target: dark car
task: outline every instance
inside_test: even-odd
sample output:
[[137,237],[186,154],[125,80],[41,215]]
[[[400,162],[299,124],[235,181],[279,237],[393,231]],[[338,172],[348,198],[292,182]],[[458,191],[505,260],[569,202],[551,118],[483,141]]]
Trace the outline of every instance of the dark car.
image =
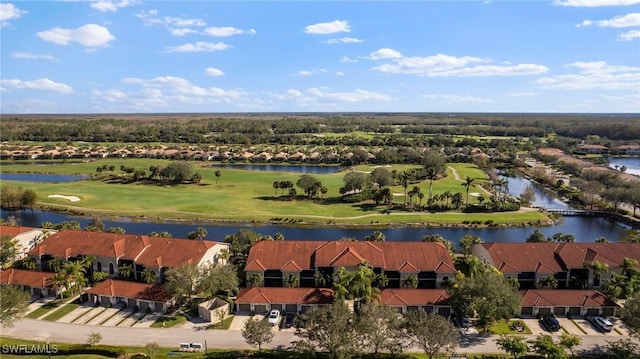
[[550,315],[546,316],[544,316],[541,320],[545,328],[549,331],[559,331],[560,329],[560,324],[558,320],[554,316]]
[[287,313],[285,317],[284,329],[285,328],[289,328],[293,326],[294,324],[295,315],[292,313]]

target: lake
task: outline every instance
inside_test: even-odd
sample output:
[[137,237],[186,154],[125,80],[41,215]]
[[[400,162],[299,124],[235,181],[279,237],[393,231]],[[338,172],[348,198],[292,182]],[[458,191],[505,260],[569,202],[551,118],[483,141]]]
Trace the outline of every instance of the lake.
[[[552,194],[546,192],[544,188],[536,184],[533,184],[534,194],[535,192],[535,198],[531,205],[544,208],[567,209],[571,206],[557,198]],[[528,185],[533,183],[529,180],[521,177],[500,177],[507,180],[508,184],[508,191],[511,196],[518,197],[524,192]]]
[[219,168],[234,169],[256,171],[286,172],[302,173],[325,174],[330,174],[338,172],[344,169],[344,167],[338,166],[325,166],[303,165],[289,165],[283,164],[281,165],[265,164],[213,164],[212,168]]
[[620,167],[625,166],[627,167],[626,173],[632,174],[640,176],[640,157],[609,157],[609,167],[615,169],[615,165],[616,166]]
[[45,174],[25,173],[0,173],[0,180],[13,181],[33,182],[48,183],[57,183],[72,182],[88,178],[86,176],[72,175]]

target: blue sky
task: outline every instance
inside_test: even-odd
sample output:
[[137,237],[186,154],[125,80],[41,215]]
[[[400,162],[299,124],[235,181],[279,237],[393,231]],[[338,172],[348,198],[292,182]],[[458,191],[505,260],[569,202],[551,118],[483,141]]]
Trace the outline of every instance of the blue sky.
[[640,112],[640,0],[476,1],[295,1],[172,1],[102,0],[98,1],[1,1],[0,6],[1,36],[1,113],[304,112]]

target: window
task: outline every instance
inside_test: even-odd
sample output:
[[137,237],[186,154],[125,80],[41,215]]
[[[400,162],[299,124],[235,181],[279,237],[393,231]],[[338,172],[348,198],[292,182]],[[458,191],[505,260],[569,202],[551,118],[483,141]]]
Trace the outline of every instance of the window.
[[110,275],[114,275],[115,274],[114,267],[113,263],[109,263],[109,273]]
[[97,261],[96,263],[97,267],[97,271],[102,271],[102,265],[100,261]]

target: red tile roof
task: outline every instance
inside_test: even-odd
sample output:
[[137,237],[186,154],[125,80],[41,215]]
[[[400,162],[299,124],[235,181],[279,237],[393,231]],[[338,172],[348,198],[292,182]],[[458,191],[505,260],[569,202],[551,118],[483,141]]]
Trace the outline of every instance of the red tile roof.
[[591,290],[576,290],[546,289],[544,290],[528,290],[524,292],[523,298],[521,304],[522,307],[552,307],[556,306],[575,307],[587,307],[591,308],[600,307],[615,307],[619,306],[599,291]]
[[10,284],[26,286],[37,288],[53,287],[53,281],[54,273],[25,270],[10,268],[1,272],[0,273],[0,284]]
[[27,232],[35,229],[37,228],[32,227],[28,227],[18,226],[20,227],[2,225],[1,227],[0,225],[0,236],[8,236],[12,238],[13,238],[19,235],[19,234]]
[[366,260],[372,267],[381,267],[388,271],[434,271],[444,273],[455,273],[454,265],[447,249],[442,243],[424,242],[378,242],[328,241],[324,242],[310,241],[262,241],[254,244],[250,250],[245,271],[261,271],[265,269],[275,269],[286,270],[293,263],[302,269],[313,269],[317,267],[354,267]]
[[119,297],[136,299],[149,301],[166,302],[170,300],[171,296],[160,286],[156,284],[150,284],[135,282],[109,279],[98,284],[86,291],[86,293],[111,297]]
[[388,306],[416,306],[439,305],[447,305],[449,297],[445,289],[384,289],[380,294],[380,304]]
[[607,264],[611,268],[620,267],[625,258],[632,258],[640,261],[640,244],[628,243],[504,243],[487,243],[481,244],[489,253],[495,266],[503,273],[534,272],[546,274],[560,272],[570,268],[582,268],[586,262],[596,261]]
[[307,288],[287,288],[265,287],[254,287],[250,288],[241,288],[235,301],[237,304],[331,304],[333,301],[333,290],[329,289]]
[[198,263],[207,251],[218,242],[195,240],[179,239],[110,233],[84,231],[64,230],[50,236],[30,252],[30,256],[40,256],[44,254],[48,254],[58,258],[66,258],[84,256],[88,255],[119,258],[132,260],[147,267],[157,268],[162,267],[174,267],[184,263]]

